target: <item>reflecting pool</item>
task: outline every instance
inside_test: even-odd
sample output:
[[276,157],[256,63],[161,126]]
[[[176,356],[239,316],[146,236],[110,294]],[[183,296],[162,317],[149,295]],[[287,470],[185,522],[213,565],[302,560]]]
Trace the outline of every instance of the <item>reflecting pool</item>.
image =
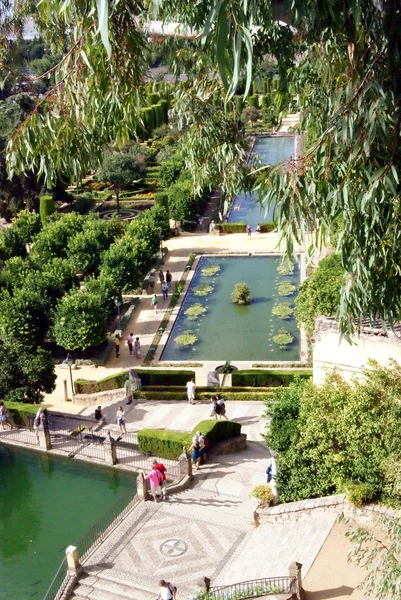
[[[242,193],[237,195],[233,202],[228,218],[228,222],[245,222],[250,225],[255,230],[258,222],[266,222],[273,221],[274,206],[271,206],[268,211],[258,203],[258,194],[255,192],[248,194]],[[253,152],[257,154],[262,165],[274,165],[284,161],[295,154],[295,136],[274,136],[272,137],[258,137],[255,142]]]
[[[268,256],[255,257],[229,256],[201,258],[162,355],[161,360],[218,360],[223,362],[227,360],[258,361],[296,361],[300,359],[299,336],[295,318],[291,315],[286,321],[271,313],[275,304],[286,303],[292,307],[297,293],[296,289],[299,285],[299,267],[295,265],[292,275],[281,275],[277,270],[282,261],[280,257]],[[252,301],[249,305],[240,306],[231,302],[231,296],[235,283],[244,282],[250,287]],[[287,331],[294,340],[286,346],[276,344],[272,338],[282,330]],[[198,338],[193,345],[180,346],[175,338],[188,332]],[[278,287],[281,283],[292,284],[292,294],[280,297]],[[200,313],[196,318],[186,311],[195,304],[202,306],[194,311]],[[213,289],[207,294],[200,297],[197,293],[206,291],[198,286],[209,285]],[[211,276],[204,275],[217,269],[217,273]]]
[[135,475],[125,472],[95,466],[75,460],[52,457],[46,454],[0,445],[0,600],[42,600],[65,554],[65,547],[75,543],[90,528],[133,482]]

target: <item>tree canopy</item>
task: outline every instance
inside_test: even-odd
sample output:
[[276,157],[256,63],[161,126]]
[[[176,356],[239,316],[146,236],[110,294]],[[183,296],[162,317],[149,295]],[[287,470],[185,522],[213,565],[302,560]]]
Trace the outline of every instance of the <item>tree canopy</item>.
[[[174,59],[176,68],[189,74],[189,83],[176,86],[173,108],[178,126],[185,132],[182,155],[194,179],[195,191],[206,185],[221,185],[223,193],[235,193],[244,185],[246,144],[239,127],[232,94],[241,89],[247,96],[256,66],[264,62],[267,55],[276,59],[280,83],[277,100],[290,89],[301,115],[300,128],[306,132],[304,154],[273,169],[262,168],[258,184],[263,202],[276,205],[277,224],[287,242],[289,255],[293,252],[294,238],[301,241],[311,229],[314,233],[310,252],[325,243],[333,224],[341,217],[343,225],[337,245],[345,271],[340,302],[340,327],[349,332],[364,317],[395,320],[401,309],[401,258],[400,181],[400,107],[401,17],[398,0],[356,0],[332,1],[292,0],[289,16],[293,27],[280,24],[274,19],[275,3],[213,0],[209,3],[189,3],[185,0],[152,1],[143,5],[126,0],[68,0],[62,4],[44,0],[36,5],[36,22],[46,41],[68,48],[53,72],[56,86],[48,92],[8,144],[8,169],[11,174],[31,169],[53,183],[60,172],[79,179],[95,158],[100,159],[105,145],[112,141],[119,143],[133,135],[141,121],[140,110],[145,104],[143,79],[148,66],[146,32],[141,25],[159,10],[164,21],[178,21],[201,35],[183,44]],[[0,34],[9,34],[13,25],[21,26],[23,14],[31,9],[31,2],[22,0],[0,20]],[[210,77],[210,72],[218,72],[219,77]]]

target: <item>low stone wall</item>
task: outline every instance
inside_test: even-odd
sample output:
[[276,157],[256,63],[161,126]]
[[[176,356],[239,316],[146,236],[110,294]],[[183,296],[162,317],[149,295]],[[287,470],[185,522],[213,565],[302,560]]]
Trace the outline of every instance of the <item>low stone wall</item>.
[[77,394],[74,396],[73,403],[78,405],[87,406],[91,406],[96,404],[100,404],[116,400],[124,400],[126,394],[124,388],[120,388],[116,390],[109,390],[101,392],[96,392],[92,394]]
[[346,494],[340,494],[331,496],[305,500],[303,501],[294,502],[268,507],[260,507],[256,509],[255,516],[260,524],[269,523],[273,523],[279,520],[282,522],[286,520],[293,521],[308,520],[311,513],[317,510],[321,512],[336,511],[340,516],[344,511],[344,506],[346,502]]
[[224,440],[213,445],[210,454],[214,456],[227,454],[239,452],[246,448],[246,442],[247,438],[246,434],[241,434],[235,437]]

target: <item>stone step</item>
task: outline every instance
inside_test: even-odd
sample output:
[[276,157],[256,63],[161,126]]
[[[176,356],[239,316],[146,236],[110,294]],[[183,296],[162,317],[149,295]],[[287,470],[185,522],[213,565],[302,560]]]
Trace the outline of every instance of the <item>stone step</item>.
[[94,590],[97,595],[95,596],[93,594],[88,597],[94,600],[103,600],[101,599],[108,597],[101,594],[113,593],[118,595],[122,598],[150,600],[154,600],[155,595],[157,595],[157,590],[155,591],[153,582],[151,582],[150,587],[145,586],[137,582],[118,579],[118,574],[114,574],[113,571],[106,569],[99,574]]

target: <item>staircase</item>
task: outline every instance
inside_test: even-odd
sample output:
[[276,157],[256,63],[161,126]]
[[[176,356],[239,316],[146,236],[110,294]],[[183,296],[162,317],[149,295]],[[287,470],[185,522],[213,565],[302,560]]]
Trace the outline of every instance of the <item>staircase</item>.
[[154,600],[159,590],[154,588],[154,582],[151,582],[152,586],[148,588],[132,580],[122,580],[115,575],[111,569],[106,569],[95,575],[84,573],[80,579],[78,584],[73,593],[70,599],[83,600]]

